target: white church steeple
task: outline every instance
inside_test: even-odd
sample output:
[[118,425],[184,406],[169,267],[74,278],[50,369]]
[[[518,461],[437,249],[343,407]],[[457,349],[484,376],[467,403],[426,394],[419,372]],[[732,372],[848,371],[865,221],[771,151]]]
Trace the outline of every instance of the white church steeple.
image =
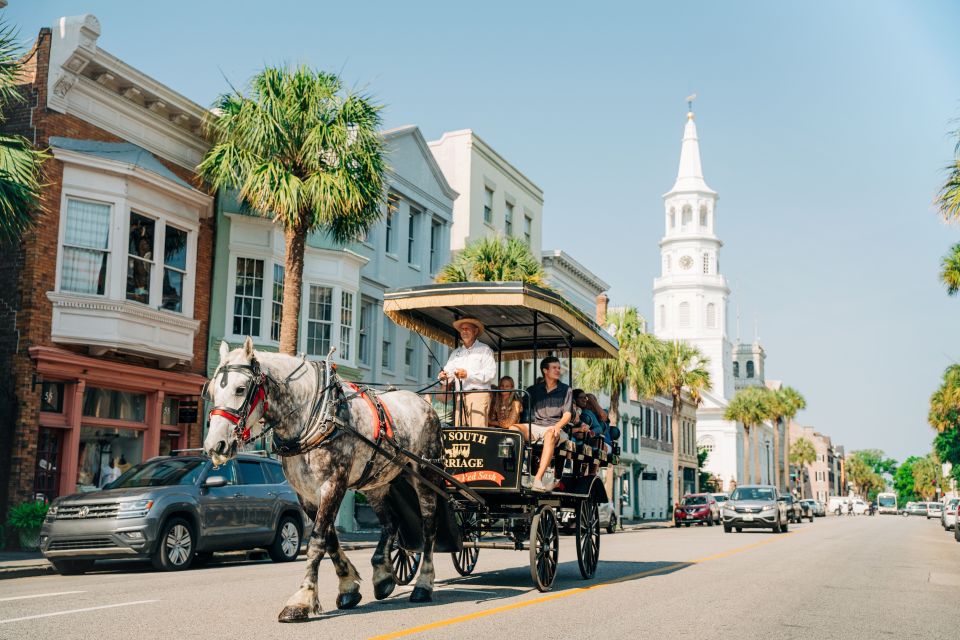
[[721,399],[733,396],[732,349],[728,336],[727,319],[729,289],[719,267],[719,254],[722,243],[715,233],[717,193],[708,187],[703,175],[697,129],[692,107],[687,114],[676,181],[670,191],[664,194],[665,233],[661,241],[661,276],[654,281],[654,334],[663,339],[682,339],[696,346],[709,358],[714,396]]

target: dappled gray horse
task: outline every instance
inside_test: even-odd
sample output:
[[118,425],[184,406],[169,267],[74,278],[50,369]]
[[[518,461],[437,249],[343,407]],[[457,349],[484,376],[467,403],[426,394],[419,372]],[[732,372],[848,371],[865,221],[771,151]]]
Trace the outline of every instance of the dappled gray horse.
[[[207,387],[207,398],[214,403],[204,447],[216,466],[231,460],[243,443],[260,435],[259,420],[273,431],[275,448],[282,455],[285,474],[315,525],[308,542],[306,575],[298,590],[288,601],[278,617],[281,622],[301,621],[321,612],[316,591],[318,566],[325,552],[329,554],[339,579],[338,608],[349,609],[360,603],[359,574],[340,546],[333,523],[347,488],[360,488],[382,524],[382,534],[372,559],[375,598],[388,598],[396,584],[389,562],[389,543],[399,527],[386,501],[391,482],[401,473],[402,455],[396,463],[382,455],[376,455],[373,447],[360,436],[375,442],[375,431],[380,425],[374,406],[341,381],[324,363],[268,352],[255,352],[249,336],[242,347],[231,351],[225,342],[220,345],[220,362]],[[439,419],[429,403],[410,391],[391,391],[378,396],[392,419],[393,442],[427,460],[439,460],[442,450]],[[413,603],[431,601],[434,584],[433,548],[436,534],[437,495],[414,475],[413,482],[421,513],[424,547],[419,576],[410,598]],[[427,481],[443,486],[436,474],[425,468],[419,471]],[[396,450],[384,439],[383,449],[393,455]]]

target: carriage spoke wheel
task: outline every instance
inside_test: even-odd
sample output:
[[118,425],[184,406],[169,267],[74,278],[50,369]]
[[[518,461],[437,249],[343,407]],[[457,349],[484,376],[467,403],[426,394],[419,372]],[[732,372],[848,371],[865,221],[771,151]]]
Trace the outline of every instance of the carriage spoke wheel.
[[576,515],[576,538],[578,563],[581,574],[584,579],[592,578],[595,574],[599,558],[600,534],[600,526],[599,509],[597,504],[588,499],[580,501]]
[[461,576],[467,576],[471,574],[476,566],[479,554],[479,549],[469,545],[480,540],[478,517],[474,512],[469,513],[457,512],[455,517],[459,528],[464,545],[460,551],[456,551],[451,553],[455,568]]
[[392,537],[389,549],[389,558],[391,570],[395,580],[398,585],[406,585],[410,583],[418,571],[422,555],[420,552],[414,552],[403,549],[399,534],[397,534]]
[[539,508],[531,522],[531,530],[529,547],[531,576],[536,587],[540,592],[547,591],[551,588],[557,571],[559,544],[559,533],[556,515],[550,507],[545,506]]

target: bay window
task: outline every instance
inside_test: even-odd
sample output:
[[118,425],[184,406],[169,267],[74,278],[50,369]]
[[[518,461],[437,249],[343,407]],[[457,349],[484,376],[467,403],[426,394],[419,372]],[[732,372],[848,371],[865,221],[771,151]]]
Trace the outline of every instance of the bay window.
[[326,356],[329,351],[332,331],[332,288],[310,284],[309,291],[308,317],[307,324],[307,353],[311,355]]
[[188,232],[166,224],[165,231],[164,248],[164,271],[163,278],[161,308],[177,312],[182,312],[183,304],[183,285],[187,269],[187,246]]
[[109,237],[111,210],[109,205],[67,198],[65,231],[61,270],[61,290],[75,293],[105,295],[109,253]]
[[353,294],[344,290],[341,294],[340,325],[340,358],[344,360],[350,360],[352,356],[351,349],[354,312],[353,302],[354,298]]
[[236,271],[233,320],[233,333],[238,336],[260,336],[260,330],[263,288],[263,276],[264,260],[238,257],[236,264]]

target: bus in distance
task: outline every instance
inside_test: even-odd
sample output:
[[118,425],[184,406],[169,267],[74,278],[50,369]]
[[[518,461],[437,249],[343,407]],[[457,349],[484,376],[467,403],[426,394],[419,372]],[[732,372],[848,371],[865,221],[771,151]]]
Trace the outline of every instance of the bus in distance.
[[896,493],[888,492],[885,492],[877,494],[877,499],[878,513],[883,514],[892,514],[896,515],[898,513],[897,504],[897,497]]

